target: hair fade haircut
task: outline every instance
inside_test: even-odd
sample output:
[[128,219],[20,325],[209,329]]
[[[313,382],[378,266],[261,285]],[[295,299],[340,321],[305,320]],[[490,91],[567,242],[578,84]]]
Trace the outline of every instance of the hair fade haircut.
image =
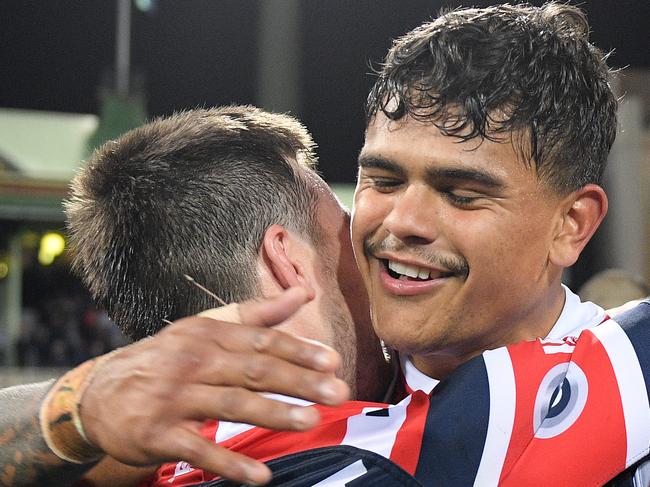
[[588,41],[589,27],[584,13],[576,7],[550,2],[539,8],[528,5],[503,5],[480,9],[463,9],[447,12],[396,40],[389,51],[367,100],[367,124],[380,111],[393,121],[408,116],[420,121],[433,123],[444,135],[456,137],[461,141],[473,139],[507,141],[512,133],[515,147],[535,168],[539,176],[558,192],[569,192],[590,183],[601,184],[608,154],[615,137],[617,101],[608,83],[609,72],[605,55]]
[[191,110],[148,123],[97,149],[73,180],[70,197],[65,204],[74,259],[73,264],[99,305],[104,307],[126,335],[135,340],[154,333],[164,326],[164,321],[177,319],[216,305],[212,299],[186,281],[182,276],[187,273],[228,302],[248,299],[259,294],[255,261],[266,229],[273,224],[280,224],[314,241],[320,233],[313,216],[318,194],[309,175],[316,162],[313,140],[303,125],[290,116],[268,113],[250,106],[231,106],[223,108]]

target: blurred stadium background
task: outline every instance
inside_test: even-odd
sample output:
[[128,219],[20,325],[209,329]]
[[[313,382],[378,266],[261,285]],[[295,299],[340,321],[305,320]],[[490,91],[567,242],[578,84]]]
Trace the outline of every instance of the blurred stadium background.
[[[306,123],[319,145],[321,172],[347,204],[351,204],[356,156],[363,139],[363,101],[372,82],[371,63],[378,63],[393,39],[434,15],[443,7],[466,5],[482,6],[503,2],[412,0],[128,0],[44,1],[4,0],[0,16],[0,360],[0,386],[54,375],[59,367],[67,367],[126,343],[104,312],[96,309],[78,280],[70,272],[61,205],[72,175],[93,148],[150,118],[186,108],[245,102],[295,115]],[[606,184],[612,201],[606,225],[565,279],[574,289],[601,269],[616,267],[650,281],[650,3],[646,0],[578,1],[590,18],[593,41],[606,51],[615,49],[609,63],[621,70],[614,85],[621,98],[620,130],[612,155]]]

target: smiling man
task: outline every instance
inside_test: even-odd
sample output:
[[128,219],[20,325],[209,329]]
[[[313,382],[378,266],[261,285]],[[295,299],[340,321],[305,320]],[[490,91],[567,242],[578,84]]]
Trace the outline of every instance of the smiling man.
[[[359,158],[359,175],[352,226],[354,251],[370,296],[373,321],[377,332],[390,346],[412,356],[416,368],[427,375],[440,380],[461,363],[487,349],[539,337],[570,335],[603,319],[595,308],[583,305],[560,283],[563,270],[574,263],[607,212],[607,198],[600,184],[616,126],[616,101],[608,84],[608,70],[602,53],[587,41],[588,26],[582,12],[570,6],[550,4],[542,8],[510,6],[453,11],[399,38],[390,49],[379,77],[368,98],[366,139]],[[555,329],[563,312],[575,316]]]
[[[356,460],[371,451],[391,460],[424,485],[601,485],[630,466],[618,485],[630,485],[636,463],[649,452],[650,411],[644,378],[648,369],[642,337],[648,318],[647,305],[636,311],[636,332],[607,336],[615,328],[600,307],[583,302],[560,282],[563,270],[575,262],[607,213],[607,197],[600,184],[616,128],[616,100],[609,86],[604,54],[588,42],[588,25],[580,9],[551,2],[542,8],[506,5],[449,12],[397,39],[389,52],[367,101],[367,134],[359,158],[359,175],[352,221],[352,240],[357,262],[369,293],[372,319],[378,335],[401,354],[408,396],[399,404],[377,410],[379,404],[330,417],[307,436],[290,436],[265,430],[212,427],[207,434],[222,445],[271,462],[276,476],[274,485],[310,485],[342,478],[354,485],[394,485],[372,476],[372,461]],[[349,458],[336,465],[331,477],[309,463],[337,451]],[[178,464],[165,466],[154,485],[184,485]],[[301,454],[296,451],[318,445],[332,448]],[[339,444],[361,448],[364,454],[342,449]],[[257,444],[273,445],[264,452]],[[524,340],[529,342],[500,348]]]

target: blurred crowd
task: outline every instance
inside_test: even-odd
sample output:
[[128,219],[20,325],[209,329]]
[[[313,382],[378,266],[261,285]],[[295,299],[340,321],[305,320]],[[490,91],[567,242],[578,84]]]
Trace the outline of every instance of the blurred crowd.
[[20,334],[17,346],[18,365],[30,367],[46,366],[51,367],[69,367],[74,366],[90,358],[127,344],[126,339],[108,317],[105,311],[98,310],[86,296],[55,296],[44,301],[38,308],[23,308]]

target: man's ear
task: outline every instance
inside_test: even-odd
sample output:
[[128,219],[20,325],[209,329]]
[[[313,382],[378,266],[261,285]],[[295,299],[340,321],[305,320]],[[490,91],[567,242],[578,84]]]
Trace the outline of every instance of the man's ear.
[[568,195],[563,201],[561,207],[561,214],[549,256],[552,263],[562,267],[569,267],[576,262],[580,254],[599,226],[607,212],[608,206],[608,200],[605,191],[599,186],[595,184],[589,184]]
[[300,286],[306,290],[310,298],[315,298],[315,290],[311,281],[312,277],[308,271],[306,259],[308,255],[305,242],[283,226],[275,224],[269,227],[265,232],[261,248],[261,255],[263,262],[267,265],[269,272],[281,289],[287,289],[291,287]]

